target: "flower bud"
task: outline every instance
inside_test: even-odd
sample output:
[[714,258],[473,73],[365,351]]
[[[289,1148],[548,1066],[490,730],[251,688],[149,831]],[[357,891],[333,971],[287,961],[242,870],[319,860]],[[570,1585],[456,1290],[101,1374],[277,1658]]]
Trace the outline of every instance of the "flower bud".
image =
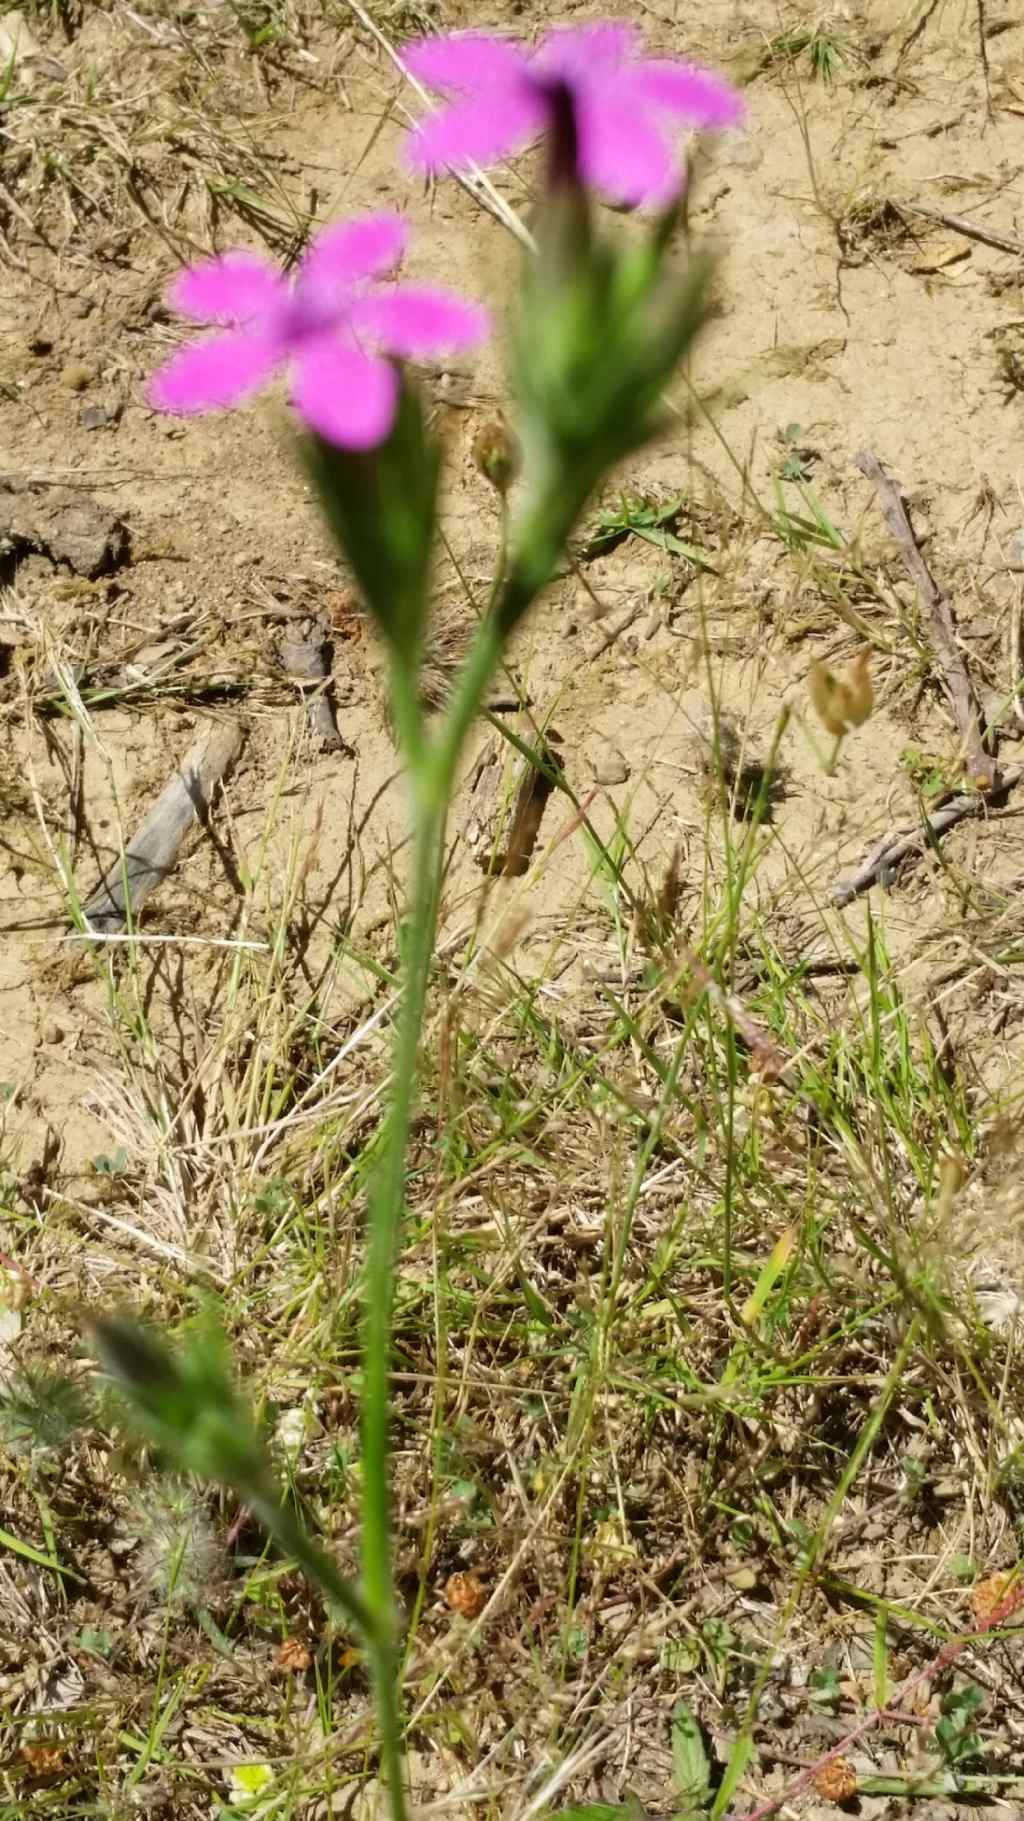
[[854,660],[846,677],[838,675],[817,659],[812,663],[808,675],[808,685],[812,703],[827,732],[839,739],[867,719],[874,705],[873,687],[870,672],[870,648],[865,646]]

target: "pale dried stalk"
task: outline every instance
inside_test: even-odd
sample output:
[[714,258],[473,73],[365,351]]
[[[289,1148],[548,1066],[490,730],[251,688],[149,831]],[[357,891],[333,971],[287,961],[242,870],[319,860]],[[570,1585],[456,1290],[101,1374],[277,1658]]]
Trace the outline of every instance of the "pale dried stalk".
[[196,741],[124,851],[86,900],[82,910],[88,922],[103,934],[117,933],[135,916],[153,889],[172,872],[185,837],[196,818],[206,818],[217,785],[225,778],[241,752],[244,736],[237,723],[208,730]]

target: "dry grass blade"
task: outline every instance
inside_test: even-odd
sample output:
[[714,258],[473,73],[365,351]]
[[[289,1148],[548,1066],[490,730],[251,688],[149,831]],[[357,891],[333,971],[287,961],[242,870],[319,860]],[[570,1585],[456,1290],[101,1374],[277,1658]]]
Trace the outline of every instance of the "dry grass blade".
[[[527,251],[536,251],[533,237],[511,205],[499,193],[484,172],[472,165],[468,171],[453,172],[453,176],[468,193],[492,214]],[[425,107],[430,108],[434,105],[428,92],[403,62],[400,53],[358,0],[344,0],[349,10],[386,54],[406,83],[411,87]]]

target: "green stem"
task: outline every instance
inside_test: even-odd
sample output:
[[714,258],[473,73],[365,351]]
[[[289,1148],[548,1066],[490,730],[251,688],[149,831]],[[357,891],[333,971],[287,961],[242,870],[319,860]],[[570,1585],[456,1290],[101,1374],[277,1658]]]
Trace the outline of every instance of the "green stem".
[[343,1576],[330,1556],[315,1543],[304,1528],[272,1492],[263,1487],[242,1481],[238,1483],[237,1490],[244,1504],[286,1556],[293,1558],[312,1581],[321,1587],[329,1599],[343,1612],[367,1650],[372,1652],[376,1628],[375,1616],[351,1582]]
[[405,1821],[406,1807],[402,1768],[398,1648],[391,1546],[389,1466],[391,1353],[394,1288],[405,1206],[406,1156],[416,1095],[418,1051],[437,921],[446,802],[433,788],[428,767],[411,777],[414,794],[414,837],[410,911],[404,939],[405,986],[397,1036],[392,1097],[382,1160],[371,1200],[367,1250],[363,1361],[362,1463],[362,1558],[364,1599],[374,1619],[371,1645],[383,1775],[389,1792],[392,1821]]
[[362,1466],[362,1549],[363,1595],[373,1621],[368,1638],[377,1703],[382,1771],[389,1792],[392,1821],[406,1821],[406,1803],[402,1772],[398,1642],[391,1547],[389,1463],[391,1362],[394,1291],[406,1197],[406,1158],[416,1097],[418,1054],[438,918],[446,818],[460,753],[489,681],[499,663],[507,632],[547,581],[572,521],[560,494],[558,509],[548,511],[542,538],[523,540],[529,555],[499,579],[491,605],[480,622],[436,742],[426,741],[415,697],[415,667],[410,663],[392,660],[392,702],[413,798],[413,852],[408,916],[403,947],[404,991],[396,1044],[392,1097],[382,1156],[371,1197],[366,1266],[363,1347]]

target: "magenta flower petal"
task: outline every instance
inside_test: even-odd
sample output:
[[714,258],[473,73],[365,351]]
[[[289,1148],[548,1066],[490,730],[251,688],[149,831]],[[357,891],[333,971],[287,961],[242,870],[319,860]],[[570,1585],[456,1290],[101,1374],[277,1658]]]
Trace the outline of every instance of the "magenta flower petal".
[[546,34],[538,49],[535,66],[545,74],[584,79],[609,79],[640,45],[640,36],[633,27],[621,21],[601,21],[581,27],[558,27]]
[[244,323],[271,310],[284,294],[285,286],[275,267],[255,253],[237,250],[183,270],[170,287],[167,300],[175,310],[199,322],[214,324]]
[[697,128],[727,127],[737,122],[744,112],[742,98],[729,84],[709,71],[667,60],[650,59],[640,62],[628,75],[629,84],[643,101],[680,116]]
[[454,103],[419,124],[407,143],[407,158],[414,167],[431,171],[441,168],[464,169],[469,165],[493,163],[523,149],[546,125],[548,116],[544,97],[525,82],[507,86],[481,98]]
[[584,179],[615,200],[632,205],[666,206],[682,189],[682,174],[662,134],[629,104],[628,96],[620,101],[605,92],[587,95],[578,103],[579,165]]
[[511,82],[524,73],[528,66],[527,59],[515,44],[493,34],[465,31],[443,37],[414,40],[402,46],[402,58],[409,70],[424,83],[437,89],[469,92]]
[[404,285],[353,300],[350,317],[353,328],[396,356],[415,359],[446,351],[459,351],[475,345],[485,337],[490,327],[487,313],[440,290]]
[[308,347],[297,360],[292,390],[293,404],[306,423],[328,441],[354,450],[373,448],[386,437],[393,423],[398,389],[397,374],[387,362],[325,336]]
[[393,269],[402,257],[407,241],[407,226],[403,217],[394,212],[384,212],[329,226],[313,239],[300,265],[298,277],[299,291],[309,283],[318,289],[347,288],[355,282]]
[[148,391],[149,401],[155,408],[181,414],[196,414],[237,405],[267,381],[281,358],[280,349],[274,340],[241,329],[196,342],[182,349],[152,376]]

